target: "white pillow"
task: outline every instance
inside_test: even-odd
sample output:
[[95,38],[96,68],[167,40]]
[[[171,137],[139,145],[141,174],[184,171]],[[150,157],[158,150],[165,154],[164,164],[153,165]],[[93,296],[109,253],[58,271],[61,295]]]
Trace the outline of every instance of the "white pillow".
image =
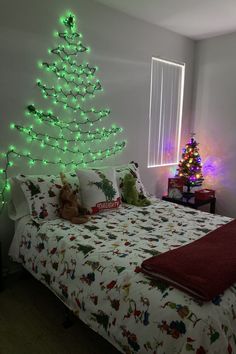
[[79,179],[82,206],[91,214],[97,213],[101,211],[106,210],[118,208],[121,204],[121,200],[117,186],[115,170],[112,168],[101,168],[103,169],[78,170],[77,174]]
[[27,200],[21,188],[21,183],[17,177],[11,177],[9,180],[11,188],[11,199],[8,204],[8,214],[11,219],[15,221],[25,216],[30,214],[29,206],[28,205]]
[[[62,184],[60,176],[50,175],[18,175],[11,179],[12,193],[12,201],[9,206],[9,215],[14,221],[26,215],[31,215],[31,218],[38,222],[48,220],[52,220],[58,218],[59,200],[59,194],[62,187]],[[66,173],[66,179],[71,185],[73,190],[79,191],[79,182],[76,173]]]
[[[146,190],[140,176],[138,163],[133,161],[129,162],[131,163],[115,166],[95,167],[91,169],[94,170],[99,170],[103,171],[104,170],[115,169],[116,175],[117,184],[120,196],[122,197],[122,201],[124,201],[125,202],[122,189],[123,187],[123,180],[126,174],[131,173],[136,179],[136,188],[138,192],[141,199],[144,198],[149,198],[150,196],[148,192]],[[87,170],[85,169],[81,169],[85,171]]]
[[121,197],[123,202],[127,202],[126,201],[123,195],[123,180],[126,174],[130,173],[131,174],[135,177],[136,181],[136,190],[138,191],[140,199],[141,198],[148,198],[148,194],[146,191],[141,179],[139,172],[138,164],[134,162],[132,162],[128,164],[115,167],[116,173],[117,183]]

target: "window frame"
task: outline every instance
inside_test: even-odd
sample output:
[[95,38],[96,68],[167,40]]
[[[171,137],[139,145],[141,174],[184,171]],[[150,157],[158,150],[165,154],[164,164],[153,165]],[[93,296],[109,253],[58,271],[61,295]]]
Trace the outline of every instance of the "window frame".
[[[184,95],[185,78],[185,74],[186,64],[183,62],[178,62],[174,60],[169,60],[159,57],[152,56],[151,67],[150,93],[149,112],[149,126],[148,149],[148,160],[147,167],[150,168],[177,165],[179,162],[180,153],[181,133],[183,113]],[[179,123],[177,128],[178,130],[178,137],[176,153],[176,161],[170,163],[150,164],[151,156],[151,142],[152,120],[152,103],[153,81],[153,67],[155,61],[162,62],[170,65],[177,66],[181,68],[181,83],[179,105],[178,119]],[[158,140],[159,138],[158,147],[160,144],[160,136],[161,134],[159,129]],[[161,155],[163,158],[163,150]],[[160,121],[159,124],[160,127]]]

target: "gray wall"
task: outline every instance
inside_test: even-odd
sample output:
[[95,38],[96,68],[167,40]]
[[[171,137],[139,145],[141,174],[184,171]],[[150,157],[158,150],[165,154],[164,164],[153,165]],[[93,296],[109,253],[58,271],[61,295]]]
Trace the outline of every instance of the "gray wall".
[[201,143],[200,147],[204,165],[205,185],[217,189],[217,212],[224,215],[236,217],[236,188],[235,184],[236,170],[236,160],[235,156],[236,146],[236,53],[236,33],[199,41],[196,46],[196,65],[194,95],[194,129],[197,134],[197,138]]
[[[47,50],[54,42],[52,35],[53,30],[58,29],[58,18],[69,8],[77,14],[79,21],[79,28],[84,36],[84,40],[92,47],[91,63],[99,66],[99,77],[105,89],[101,101],[112,109],[112,122],[117,123],[124,127],[124,136],[128,141],[128,146],[124,153],[110,163],[116,164],[135,160],[139,162],[143,181],[149,191],[160,196],[167,189],[167,176],[172,176],[176,168],[159,168],[147,169],[148,116],[149,104],[150,72],[151,56],[158,56],[179,61],[186,63],[186,74],[182,140],[183,145],[189,132],[189,125],[191,112],[194,42],[184,37],[134,18],[90,0],[72,0],[68,1],[58,0],[0,0],[0,37],[1,49],[0,82],[1,86],[0,105],[1,126],[0,135],[0,151],[4,151],[9,143],[22,144],[22,139],[9,130],[9,122],[25,122],[24,111],[25,106],[32,100],[36,102],[40,99],[40,94],[35,85],[35,79],[41,75],[40,71],[36,64],[38,60],[47,58]],[[3,239],[4,257],[5,263],[7,252],[13,231],[13,226],[4,214],[1,218],[1,231],[0,238]],[[30,171],[22,165],[13,169],[12,174],[21,172],[26,173],[49,173],[54,171],[48,170],[38,170]]]

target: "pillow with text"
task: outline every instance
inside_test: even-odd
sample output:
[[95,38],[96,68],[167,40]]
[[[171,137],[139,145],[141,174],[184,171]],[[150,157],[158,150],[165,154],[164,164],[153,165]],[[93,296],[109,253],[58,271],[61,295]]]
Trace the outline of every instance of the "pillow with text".
[[101,211],[118,208],[121,204],[121,200],[117,186],[115,170],[112,168],[107,168],[109,169],[101,168],[103,169],[78,170],[77,174],[79,179],[80,190],[82,202],[82,206],[87,209],[90,214],[94,214]]

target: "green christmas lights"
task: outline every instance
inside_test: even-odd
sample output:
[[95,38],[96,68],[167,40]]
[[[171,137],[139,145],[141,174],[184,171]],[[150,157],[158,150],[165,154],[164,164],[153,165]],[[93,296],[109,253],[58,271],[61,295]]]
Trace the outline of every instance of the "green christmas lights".
[[[69,13],[59,19],[63,27],[63,32],[54,32],[55,36],[60,43],[54,48],[47,51],[54,60],[39,62],[39,68],[43,70],[46,75],[50,75],[52,84],[48,84],[37,78],[37,85],[43,97],[56,105],[57,114],[50,110],[40,109],[33,103],[27,106],[26,115],[34,121],[35,125],[27,125],[11,123],[10,128],[22,134],[32,151],[21,151],[12,145],[8,149],[6,153],[1,154],[1,159],[5,165],[0,170],[0,179],[1,183],[0,192],[0,212],[3,208],[5,203],[5,194],[10,188],[8,180],[8,170],[14,167],[15,163],[21,159],[26,160],[30,168],[39,163],[43,166],[53,165],[58,167],[58,171],[67,169],[74,170],[80,166],[86,167],[95,162],[101,161],[117,154],[125,148],[126,142],[122,141],[114,142],[112,147],[104,147],[110,139],[123,131],[123,129],[113,124],[110,128],[94,128],[94,125],[110,117],[110,108],[99,109],[91,105],[92,100],[96,94],[103,91],[101,84],[96,75],[98,68],[90,65],[84,58],[90,52],[90,48],[82,43],[82,34],[77,31],[75,15]],[[39,152],[37,157],[33,152],[36,146],[47,154]]]
[[[33,106],[35,105],[30,105],[26,108],[29,110],[25,113],[30,116],[34,118],[35,118],[38,123],[47,122],[52,125],[58,124],[58,127],[66,127],[69,129],[70,125],[77,122],[76,118],[69,122],[62,121],[59,117],[55,116],[52,111],[45,112],[38,110]],[[80,117],[83,118],[83,121],[80,121],[79,125],[88,123],[92,124],[96,122],[101,121],[103,117],[104,118],[108,117],[110,113],[109,109],[98,111],[93,108],[92,108],[88,110],[83,110],[80,106],[77,110],[81,111],[80,112]],[[94,119],[89,119],[87,115],[90,113],[92,113],[98,117]]]
[[68,70],[66,65],[63,65],[63,67],[59,67],[57,62],[55,62],[51,64],[43,62],[39,62],[39,67],[44,69],[48,72],[52,72],[56,75],[58,79],[63,79],[68,83],[75,84],[77,81],[79,85],[83,83],[83,78],[81,77],[85,76],[89,78],[91,80],[94,76],[94,74],[96,70],[95,68],[90,68],[88,64],[86,65],[80,65],[75,68],[71,72],[69,69]]
[[84,99],[86,95],[90,95],[94,96],[95,91],[97,91],[101,90],[101,85],[98,81],[96,84],[86,84],[83,82],[80,84],[82,87],[77,86],[77,88],[73,90],[69,88],[71,87],[67,83],[64,89],[60,86],[54,87],[47,87],[47,86],[43,84],[38,79],[37,84],[41,90],[43,95],[45,98],[50,97],[54,98],[57,102],[62,100],[65,99],[71,98],[73,102],[77,102],[78,97],[80,96]]
[[[58,143],[61,141],[67,144],[70,143],[82,142],[83,143],[98,140],[101,142],[106,139],[108,139],[111,135],[116,136],[117,132],[122,132],[123,129],[118,127],[114,126],[110,129],[102,128],[101,130],[97,129],[92,133],[89,131],[83,131],[79,129],[70,130],[77,133],[74,137],[65,141],[64,136],[55,137],[44,133],[39,133],[33,129],[33,126],[27,127],[20,125],[11,124],[11,129],[16,129],[22,133],[26,135],[29,142],[36,140],[41,141],[39,142],[44,142],[45,145],[49,145],[48,143],[53,141]],[[81,139],[82,135],[86,136]],[[79,153],[79,147],[77,151]]]

